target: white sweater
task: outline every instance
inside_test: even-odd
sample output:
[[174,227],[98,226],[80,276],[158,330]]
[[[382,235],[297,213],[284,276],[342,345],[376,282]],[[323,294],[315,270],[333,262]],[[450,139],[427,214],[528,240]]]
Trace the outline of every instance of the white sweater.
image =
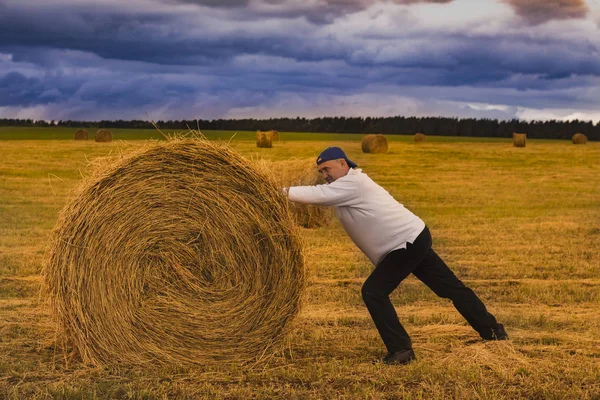
[[359,169],[350,169],[347,175],[338,179],[330,184],[311,186],[298,186],[289,188],[288,195],[291,201],[308,204],[336,207],[336,214],[348,235],[375,266],[390,252],[397,249],[406,248],[406,242],[412,243],[426,226],[424,222],[392,197],[389,193],[375,182]]

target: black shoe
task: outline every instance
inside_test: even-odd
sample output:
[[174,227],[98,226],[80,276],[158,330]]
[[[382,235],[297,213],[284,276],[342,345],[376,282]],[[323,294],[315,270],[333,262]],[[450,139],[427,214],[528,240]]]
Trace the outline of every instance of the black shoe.
[[398,365],[407,364],[416,359],[415,352],[411,349],[406,349],[404,350],[391,352],[386,355],[382,360],[383,363],[389,365]]
[[503,325],[501,324],[497,324],[496,328],[491,328],[490,331],[489,335],[482,335],[483,340],[507,340],[510,338],[509,337],[505,330]]

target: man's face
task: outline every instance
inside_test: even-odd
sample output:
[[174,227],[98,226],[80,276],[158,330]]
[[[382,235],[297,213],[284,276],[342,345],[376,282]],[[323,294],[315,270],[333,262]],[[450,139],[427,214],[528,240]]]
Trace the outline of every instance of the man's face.
[[324,162],[318,166],[318,171],[321,175],[321,176],[327,183],[331,183],[347,174],[349,170],[349,166],[344,159],[337,159]]

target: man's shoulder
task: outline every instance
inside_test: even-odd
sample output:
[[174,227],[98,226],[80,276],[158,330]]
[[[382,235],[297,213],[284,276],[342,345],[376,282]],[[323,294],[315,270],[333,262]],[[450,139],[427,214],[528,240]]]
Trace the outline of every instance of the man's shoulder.
[[366,176],[366,174],[362,173],[360,170],[350,169],[348,173],[344,176],[341,177],[334,182],[332,183],[340,182],[338,183],[343,183],[358,182]]

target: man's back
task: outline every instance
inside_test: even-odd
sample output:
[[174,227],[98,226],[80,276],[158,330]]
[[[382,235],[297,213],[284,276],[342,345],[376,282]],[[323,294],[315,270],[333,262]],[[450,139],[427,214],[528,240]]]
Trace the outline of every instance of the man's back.
[[292,187],[289,191],[290,200],[315,204],[335,206],[337,215],[347,233],[353,241],[367,256],[376,265],[387,254],[393,250],[406,247],[406,242],[412,242],[421,233],[425,226],[424,222],[392,197],[387,191],[376,183],[360,169],[350,169],[347,175],[338,179],[330,184],[307,187]]

